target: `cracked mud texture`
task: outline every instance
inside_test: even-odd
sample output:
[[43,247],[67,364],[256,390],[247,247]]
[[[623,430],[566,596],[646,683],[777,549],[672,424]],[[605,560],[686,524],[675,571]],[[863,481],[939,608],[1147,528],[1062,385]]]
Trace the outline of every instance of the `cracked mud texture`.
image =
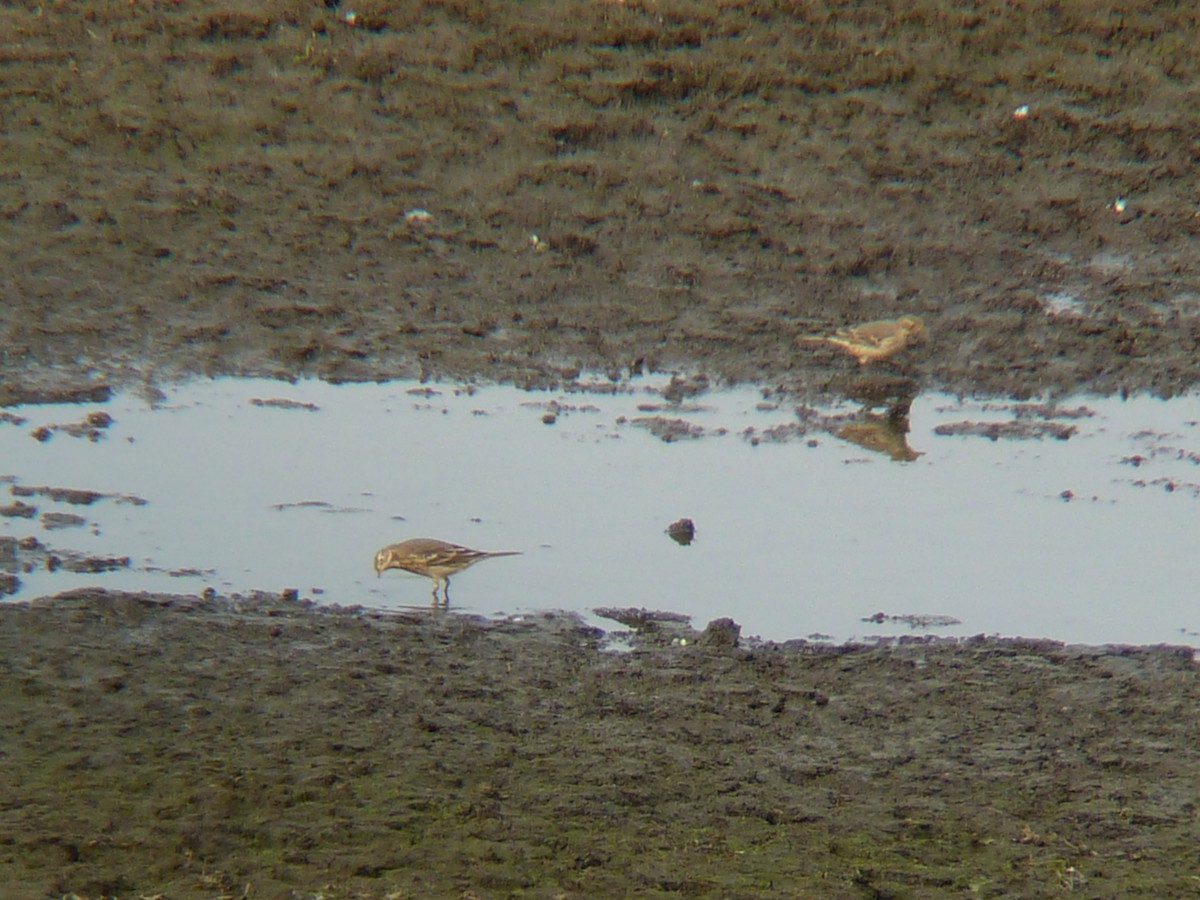
[[[547,385],[589,368],[612,373],[671,368],[809,393],[872,393],[862,371],[836,349],[795,340],[851,323],[916,313],[931,335],[872,376],[969,393],[1009,395],[1192,389],[1200,375],[1200,255],[1196,255],[1197,12],[1183,4],[882,5],[664,2],[375,3],[335,6],[306,2],[182,3],[17,3],[0,8],[4,144],[0,150],[0,400],[103,398],[120,383],[228,373],[359,381],[423,375]],[[1199,760],[1191,727],[1200,690],[1190,650],[1074,651],[1039,643],[906,644],[897,648],[727,647],[647,632],[625,656],[597,650],[594,635],[562,620],[539,627],[323,611],[269,599],[238,603],[80,592],[58,601],[1,605],[0,859],[7,896],[329,897],[662,896],[1182,896],[1196,893]],[[636,598],[597,596],[596,605],[626,606]]]

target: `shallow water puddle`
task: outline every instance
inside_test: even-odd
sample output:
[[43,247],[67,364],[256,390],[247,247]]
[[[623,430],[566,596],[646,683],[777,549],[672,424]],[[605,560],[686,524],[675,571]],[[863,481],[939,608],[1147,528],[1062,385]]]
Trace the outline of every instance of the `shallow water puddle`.
[[[912,403],[907,447],[882,414],[856,416],[856,406],[821,411],[768,400],[756,389],[711,390],[671,404],[640,382],[597,391],[529,393],[506,387],[460,388],[399,383],[343,386],[228,379],[180,384],[154,401],[130,392],[103,404],[14,407],[0,424],[0,534],[23,540],[24,550],[0,543],[0,569],[22,568],[14,597],[30,598],[84,585],[177,592],[295,589],[322,602],[388,607],[425,605],[430,581],[394,570],[376,580],[370,562],[378,547],[411,536],[433,536],[488,550],[522,550],[523,556],[487,561],[452,579],[452,608],[489,614],[535,609],[634,606],[687,612],[698,626],[721,615],[736,618],[745,634],[780,639],[821,635],[835,639],[915,633],[1024,635],[1082,642],[1200,643],[1200,609],[1194,589],[1195,524],[1200,506],[1200,399],[1073,399],[1053,407],[920,396]],[[695,521],[695,542],[677,545],[665,530],[683,516]]]

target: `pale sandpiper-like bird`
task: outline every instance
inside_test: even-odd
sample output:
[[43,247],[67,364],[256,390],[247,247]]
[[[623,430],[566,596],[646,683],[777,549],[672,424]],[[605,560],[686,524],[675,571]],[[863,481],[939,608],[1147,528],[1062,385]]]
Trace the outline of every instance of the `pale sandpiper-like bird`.
[[843,327],[830,336],[813,335],[801,337],[801,341],[830,343],[843,349],[858,360],[861,365],[890,358],[914,341],[925,339],[926,333],[922,320],[915,315],[904,315],[895,320],[872,321],[861,325]]
[[449,578],[482,560],[494,557],[520,555],[520,551],[505,551],[491,552],[478,550],[436,539],[426,538],[414,538],[381,548],[375,555],[374,567],[379,577],[387,569],[396,568],[431,578],[434,584],[433,600],[436,604],[439,599],[439,588],[443,589],[441,600],[448,606],[449,600],[448,594]]

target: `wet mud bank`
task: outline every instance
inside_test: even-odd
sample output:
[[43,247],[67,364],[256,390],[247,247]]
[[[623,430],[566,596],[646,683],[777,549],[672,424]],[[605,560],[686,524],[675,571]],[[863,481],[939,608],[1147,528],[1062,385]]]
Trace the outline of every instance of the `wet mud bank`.
[[0,849],[8,896],[332,897],[589,896],[1044,896],[1078,891],[1097,898],[1193,894],[1200,757],[1189,722],[1200,699],[1200,677],[1190,648],[1075,648],[1039,641],[904,641],[892,647],[746,644],[729,621],[702,631],[646,616],[626,653],[604,649],[601,633],[558,615],[497,622],[447,615],[316,608],[267,595],[212,599],[79,591],[58,598],[0,606],[0,711],[8,725],[1,743],[8,787],[0,815]]
[[132,379],[194,373],[363,380],[431,375],[543,385],[582,369],[688,368],[728,379],[839,391],[856,367],[833,348],[797,341],[847,324],[914,313],[925,321],[931,341],[905,361],[929,385],[964,392],[1183,390],[1200,382],[1200,272],[1193,246],[1199,228],[1192,177],[1200,64],[1185,37],[1197,27],[1194,10],[1162,4],[1148,8],[927,4],[906,11],[827,5],[555,2],[345,6],[272,0],[247,9],[208,4],[15,4],[0,10],[8,138],[0,165],[0,228],[8,261],[0,314],[0,373],[6,381],[83,371]]

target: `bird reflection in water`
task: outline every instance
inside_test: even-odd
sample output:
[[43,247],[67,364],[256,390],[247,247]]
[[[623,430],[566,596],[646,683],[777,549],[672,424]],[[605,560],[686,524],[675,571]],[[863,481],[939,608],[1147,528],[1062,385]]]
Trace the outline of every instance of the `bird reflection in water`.
[[[916,383],[908,380],[886,384],[866,380],[848,392],[865,403],[856,420],[834,427],[831,432],[838,437],[873,452],[883,453],[896,461],[915,461],[922,453],[909,445],[908,436],[911,429],[909,418],[911,406],[916,393]],[[879,406],[887,406],[883,414],[872,411]]]

